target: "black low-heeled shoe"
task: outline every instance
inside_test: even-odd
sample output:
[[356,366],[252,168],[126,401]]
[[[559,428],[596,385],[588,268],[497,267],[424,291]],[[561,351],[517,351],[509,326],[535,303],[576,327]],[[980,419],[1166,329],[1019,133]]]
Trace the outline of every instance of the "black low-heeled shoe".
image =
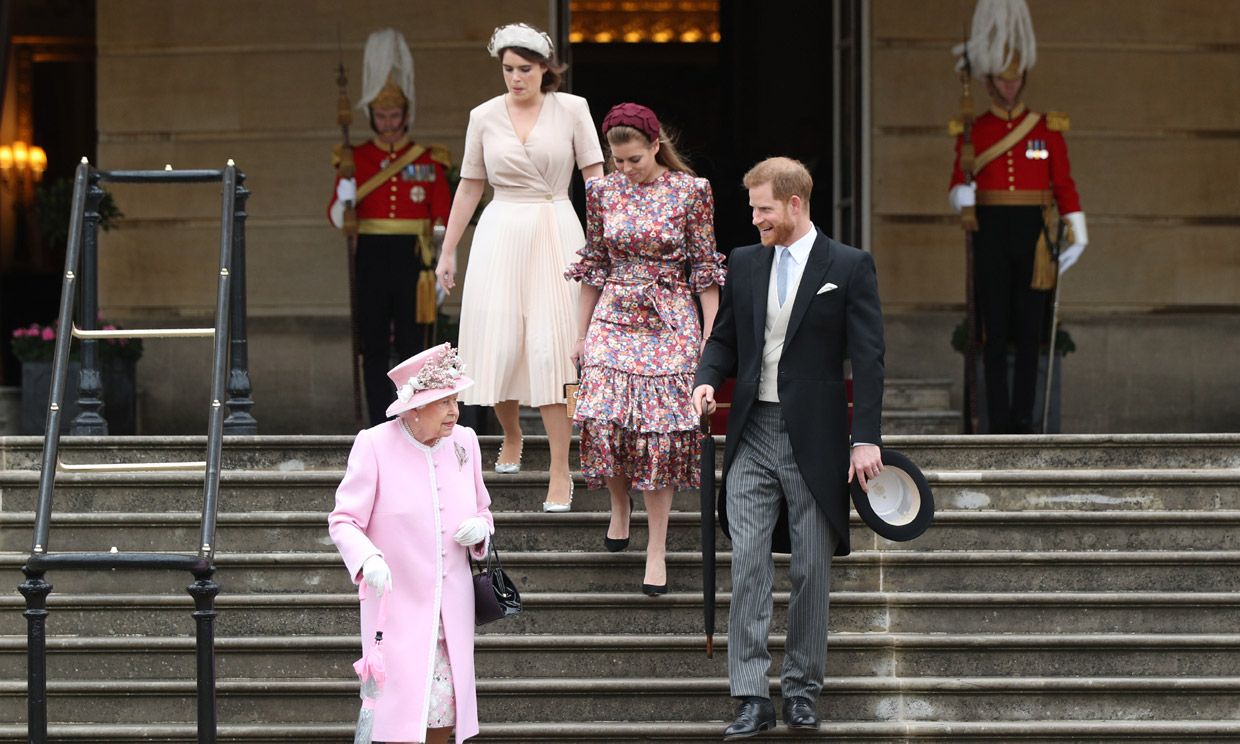
[[[612,538],[605,536],[604,540],[604,544],[607,551],[613,553],[619,552],[624,550],[629,546],[630,538]],[[630,495],[630,522],[633,508],[633,501]]]
[[661,585],[657,585],[642,583],[642,593],[648,596],[657,596],[666,594],[668,590],[667,582]]

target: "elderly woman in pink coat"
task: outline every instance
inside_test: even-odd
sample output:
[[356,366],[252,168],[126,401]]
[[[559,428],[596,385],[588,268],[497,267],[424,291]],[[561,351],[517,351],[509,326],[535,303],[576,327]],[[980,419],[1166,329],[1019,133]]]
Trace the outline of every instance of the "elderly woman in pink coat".
[[329,521],[329,531],[355,583],[364,582],[377,591],[369,592],[361,607],[361,636],[364,642],[374,637],[381,593],[389,591],[389,617],[382,640],[388,676],[375,710],[373,736],[376,741],[446,743],[454,727],[458,744],[478,733],[474,659],[474,593],[467,551],[482,558],[494,529],[489,496],[482,479],[480,450],[475,432],[457,425],[457,394],[474,383],[464,375],[455,349],[445,343],[406,360],[388,373],[400,392],[386,413],[397,418],[358,433]]

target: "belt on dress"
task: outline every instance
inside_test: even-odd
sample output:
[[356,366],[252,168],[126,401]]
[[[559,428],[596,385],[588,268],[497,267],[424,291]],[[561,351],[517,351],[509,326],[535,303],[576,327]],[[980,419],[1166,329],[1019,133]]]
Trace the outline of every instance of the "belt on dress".
[[[662,272],[656,270],[653,277],[646,279],[632,279],[625,277],[610,275],[604,280],[618,285],[640,289],[643,297],[648,300],[663,323],[675,332],[680,330],[671,320],[660,302],[661,298],[678,287],[688,288],[688,284],[680,274],[678,266],[675,271]],[[644,271],[650,267],[643,266]]]

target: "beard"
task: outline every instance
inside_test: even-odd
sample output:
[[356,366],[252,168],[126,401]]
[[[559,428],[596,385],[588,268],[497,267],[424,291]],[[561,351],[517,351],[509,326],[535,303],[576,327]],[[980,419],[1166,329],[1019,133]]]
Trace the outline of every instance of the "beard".
[[785,204],[780,223],[772,225],[771,233],[760,233],[760,240],[764,246],[768,246],[780,245],[787,246],[795,230],[795,224],[788,208]]

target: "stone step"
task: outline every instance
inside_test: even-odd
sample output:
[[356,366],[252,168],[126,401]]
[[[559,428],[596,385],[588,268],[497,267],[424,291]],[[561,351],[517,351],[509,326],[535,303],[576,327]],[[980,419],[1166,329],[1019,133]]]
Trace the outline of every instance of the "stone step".
[[[1156,510],[1240,510],[1240,468],[1169,469],[1127,469],[928,471],[925,476],[935,494],[936,509],[1020,511],[1030,509],[1083,510],[1147,509]],[[202,482],[186,473],[112,473],[104,474],[66,474],[58,479],[54,497],[54,513],[117,511],[175,511],[200,508]],[[280,473],[253,471],[226,471],[221,477],[219,504],[224,511],[243,504],[251,511],[278,511],[331,510],[343,471]],[[494,511],[540,511],[546,496],[546,473],[522,473],[485,476]],[[29,471],[0,471],[0,486],[6,511],[33,511],[37,497],[37,475]],[[586,490],[580,474],[574,476],[577,487],[574,506],[577,511],[609,510],[610,497],[605,490]],[[678,492],[673,508],[684,511],[701,503],[697,491]]]
[[[849,677],[1158,677],[1173,672],[1184,677],[1231,677],[1240,664],[1240,636],[1232,634],[977,634],[973,635],[835,632],[831,634],[828,669],[831,675]],[[715,634],[715,659],[707,659],[702,633],[682,635],[518,635],[484,634],[477,636],[475,654],[479,678],[571,677],[586,669],[607,669],[610,676],[695,678],[718,675],[718,660],[726,658],[727,635]],[[194,640],[190,635],[158,637],[52,635],[48,640],[48,676],[52,680],[193,678],[195,669]],[[221,637],[216,642],[217,675],[221,678],[286,678],[356,679],[352,664],[362,652],[356,629],[352,635]],[[8,679],[24,679],[26,637],[0,635],[0,666]],[[780,668],[785,637],[777,633],[771,637],[772,669]]]
[[962,412],[944,409],[934,409],[932,410],[884,410],[881,419],[881,426],[884,437],[916,435],[960,435],[963,430]]
[[[1139,741],[1143,744],[1213,744],[1240,741],[1240,722],[1229,720],[1097,720],[1052,720],[997,722],[826,722],[814,737],[782,726],[762,734],[762,740],[815,741],[843,741],[860,744],[1043,744],[1095,744]],[[481,734],[470,742],[480,744],[631,744],[635,741],[674,744],[719,741],[725,724],[721,721],[684,723],[673,722],[493,723],[482,721]],[[199,741],[193,724],[143,724],[114,724],[54,725],[48,728],[52,740],[109,744],[143,744],[154,740],[171,744],[192,744]],[[286,744],[290,742],[346,742],[354,735],[354,723],[300,724],[225,724],[219,727],[219,741],[223,744]],[[0,742],[27,742],[27,727],[19,724],[0,724]]]
[[[852,550],[910,550],[1131,551],[1240,550],[1240,511],[944,511],[937,512],[931,529],[913,542],[897,543],[878,538],[854,512],[851,516]],[[193,513],[164,512],[151,514],[124,512],[56,513],[52,520],[51,545],[56,551],[107,550],[115,545],[126,550],[175,552],[196,546],[200,515]],[[229,552],[336,552],[326,531],[326,512],[292,512],[219,513],[216,545]],[[502,550],[598,551],[610,517],[603,511],[555,514],[498,511],[494,513]],[[700,514],[687,498],[678,499],[675,506],[688,508],[670,515],[667,545],[673,550],[692,550],[700,547]],[[0,512],[0,551],[24,554],[29,551],[34,519],[32,512]],[[645,546],[645,514],[638,506],[631,521],[631,551]],[[719,550],[730,547],[725,538],[718,537]]]
[[[834,562],[831,590],[850,592],[1106,592],[1163,591],[1232,592],[1240,563],[1240,551],[1137,552],[1040,552],[1002,551],[980,552],[926,552],[883,550],[857,551]],[[643,551],[631,550],[616,554],[601,552],[502,552],[504,566],[523,592],[585,592],[622,593],[639,589],[646,561]],[[220,553],[216,557],[216,580],[227,594],[315,593],[328,594],[352,591],[353,585],[339,557],[333,553]],[[174,595],[185,591],[187,576],[169,572],[91,572],[63,571],[47,577],[59,594],[153,592]],[[682,590],[701,584],[702,562],[700,551],[670,552],[667,557],[669,584]],[[716,553],[716,587],[723,592],[731,586],[730,553]],[[790,591],[787,554],[776,557],[775,591]],[[0,566],[16,581],[26,554],[0,554]]]
[[[1143,468],[1240,468],[1240,433],[1212,433],[1208,434],[1116,434],[936,436],[924,435],[885,436],[884,445],[909,455],[923,470]],[[343,470],[354,438],[350,435],[327,436],[278,436],[226,437],[224,441],[224,467],[229,470]],[[65,463],[203,460],[205,449],[205,436],[141,437],[62,437],[59,451]],[[41,461],[42,437],[0,437],[0,467],[4,470],[39,470]],[[530,470],[546,470],[549,460],[546,437],[528,435],[525,439],[523,465]],[[492,466],[503,437],[485,436],[480,438],[485,466]],[[577,441],[574,436],[570,462],[578,464]],[[716,437],[718,462],[722,462],[723,437]]]
[[[838,632],[914,633],[1034,633],[1052,629],[1062,633],[1226,633],[1240,624],[1240,592],[1131,592],[989,593],[833,592],[830,628]],[[566,634],[587,628],[596,633],[684,634],[702,629],[702,597],[697,587],[672,587],[672,593],[654,599],[636,593],[523,593],[525,610],[521,615],[480,628],[481,633],[512,634]],[[172,635],[189,632],[193,605],[188,595],[90,595],[53,593],[49,598],[48,635]],[[357,594],[316,594],[220,595],[217,601],[220,636],[339,635],[357,631]],[[0,636],[25,633],[22,596],[0,596]],[[775,592],[772,633],[785,631],[788,593]],[[718,592],[717,632],[725,633],[729,593]]]
[[951,390],[955,381],[947,378],[928,378],[926,379],[892,379],[884,381],[883,407],[885,412],[895,410],[942,410],[951,408]]
[[[962,721],[1095,720],[1101,712],[1119,719],[1170,720],[1224,720],[1240,718],[1235,709],[1240,697],[1240,678],[1068,678],[1062,677],[930,678],[828,677],[817,705],[826,722]],[[621,721],[642,710],[659,722],[725,721],[734,710],[723,660],[716,660],[726,676],[700,679],[654,678],[590,678],[482,679],[477,682],[479,719],[494,723],[561,720],[566,699],[572,699],[587,716],[599,721]],[[156,720],[166,723],[192,722],[197,717],[194,680],[48,681],[49,712],[57,723],[129,722]],[[356,681],[307,679],[218,680],[217,689],[219,721],[236,724],[334,722],[354,717],[359,707]],[[0,717],[19,721],[26,708],[26,682],[0,681]],[[770,679],[771,697],[779,697],[779,680]]]

